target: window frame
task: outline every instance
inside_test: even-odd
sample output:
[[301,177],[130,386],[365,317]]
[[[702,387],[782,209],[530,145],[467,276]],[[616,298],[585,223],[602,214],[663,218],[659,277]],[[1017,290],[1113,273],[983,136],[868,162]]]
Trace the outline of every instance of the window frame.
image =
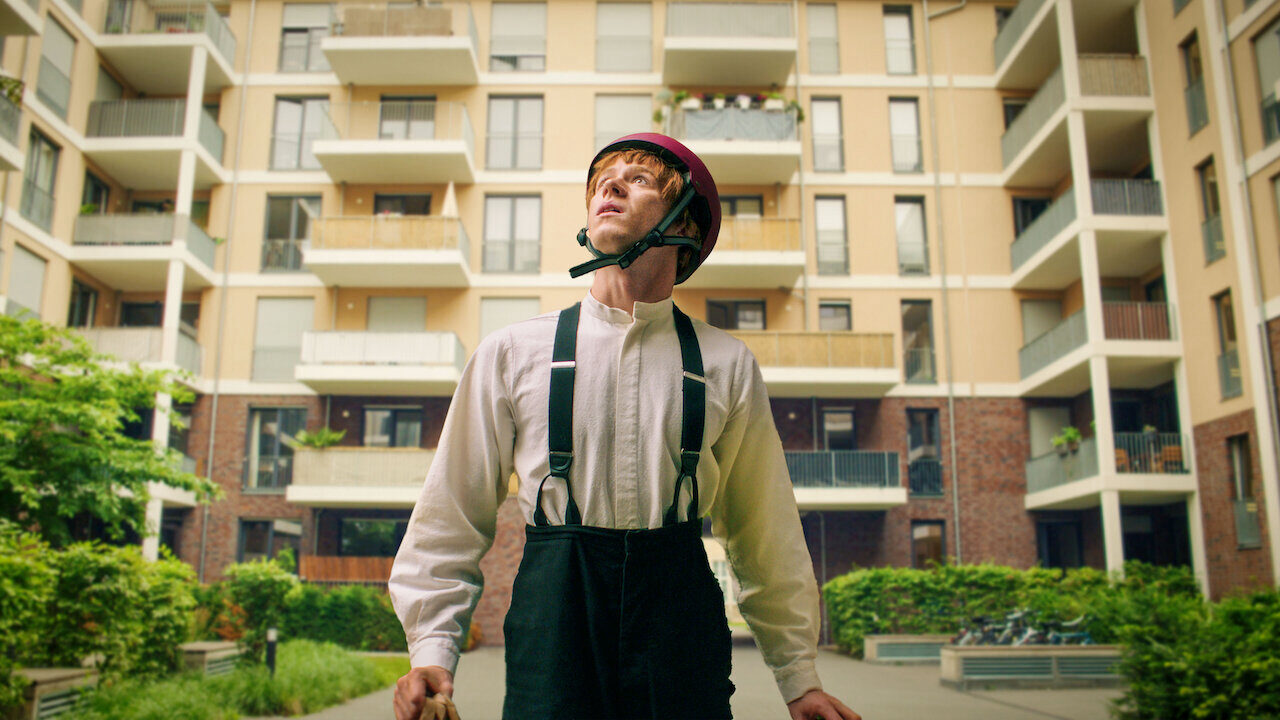
[[[930,262],[930,257],[928,249],[927,210],[924,195],[903,196],[895,195],[894,200],[894,210],[895,236],[900,276],[927,276],[931,273]],[[922,268],[914,270],[909,270],[903,261],[902,255],[903,241],[900,233],[902,229],[898,224],[899,207],[911,204],[919,207],[920,227],[920,254],[923,264]]]
[[[810,74],[833,75],[839,75],[841,70],[839,44],[838,3],[830,2],[812,2],[806,4],[806,27],[808,62],[808,70]],[[814,63],[815,51],[815,39],[820,42],[830,41],[832,54],[835,61],[835,67],[831,69],[815,69]],[[832,31],[830,36],[822,35],[815,36],[814,27],[826,27],[822,24],[823,18],[818,18],[819,25],[815,25],[814,8],[830,8],[832,15],[830,25]]]
[[[361,447],[378,448],[421,448],[426,417],[423,406],[411,405],[367,405],[362,408],[361,425]],[[387,445],[369,444],[370,431],[369,418],[370,412],[390,412],[390,419],[391,431]],[[399,419],[401,415],[417,415],[418,437],[415,443],[411,445],[397,445],[399,426]]]
[[[329,96],[303,96],[279,95],[274,98],[271,132],[271,148],[267,169],[275,171],[302,171],[323,170],[322,166],[317,159],[314,166],[307,163],[306,158],[312,142],[320,136],[319,129],[309,133],[307,125],[308,110],[311,103],[322,103],[321,113],[327,115],[331,107],[331,100]],[[280,108],[283,103],[298,103],[300,110],[296,136],[284,135],[279,132]],[[297,146],[292,165],[276,164],[280,154],[277,148],[277,142],[281,139],[295,139]]]
[[[924,172],[923,143],[920,126],[920,101],[918,97],[904,96],[894,96],[889,98],[889,120],[891,160],[892,169],[895,174],[919,174]],[[893,119],[895,106],[912,107],[914,119],[914,135],[899,135],[895,132]],[[898,157],[898,145],[897,141],[899,137],[903,138],[914,137],[916,163],[908,168]]]
[[[847,300],[820,300],[818,309],[819,313],[818,319],[819,329],[820,332],[852,332],[852,312],[851,301]],[[843,310],[845,328],[839,329],[822,328],[823,322],[823,310],[827,309],[836,309]]]
[[[546,132],[545,119],[546,111],[544,95],[489,95],[487,107],[486,150],[485,155],[486,169],[493,170],[524,171],[537,171],[543,169],[543,146]],[[511,166],[494,164],[493,144],[502,138],[502,134],[496,134],[494,126],[494,103],[508,100],[514,103],[511,115],[512,127],[507,131],[511,139]],[[535,100],[538,104],[537,162],[535,166],[521,167],[520,163],[522,143],[521,120],[521,108]],[[522,142],[529,143],[535,142],[531,137]]]
[[[818,97],[811,97],[811,116],[813,120],[812,144],[811,148],[813,168],[814,172],[843,172],[845,168],[845,151],[843,143],[843,118],[842,99],[837,96],[828,96]],[[830,104],[834,105],[836,125],[839,132],[832,136],[828,134],[821,135],[817,132],[818,108],[819,103]],[[830,142],[834,136],[835,151],[834,156],[837,161],[833,166],[819,165],[819,157],[828,153],[819,153],[819,141]]]
[[[484,225],[482,239],[482,272],[489,273],[533,274],[541,271],[541,235],[543,214],[542,196],[538,194],[503,193],[485,195]],[[524,198],[532,198],[538,200],[538,234],[536,242],[538,249],[538,260],[529,268],[517,267],[518,254],[517,247],[522,241],[516,236],[517,224],[516,202]],[[511,245],[507,255],[509,262],[506,268],[491,267],[488,263],[489,254],[487,250],[490,243],[499,241],[490,235],[491,227],[489,221],[489,203],[494,200],[509,200],[511,204],[510,212],[509,237],[502,241]]]
[[918,569],[927,569],[928,565],[921,566],[918,562],[917,542],[916,533],[917,528],[932,527],[938,528],[937,536],[939,547],[939,565],[946,563],[946,520],[913,519],[910,524],[909,535],[912,567]]
[[[706,311],[707,323],[725,330],[737,330],[764,331],[768,329],[767,312],[767,301],[763,298],[748,298],[744,299],[724,298],[706,298]],[[748,308],[758,308],[761,319],[761,328],[741,328],[741,311]],[[712,305],[723,308],[726,317],[732,320],[733,327],[725,327],[713,324]]]
[[[653,58],[652,43],[653,37],[652,4],[644,2],[597,2],[596,7],[596,47],[594,71],[600,73],[640,73],[651,72],[653,67]],[[606,27],[625,27],[630,28],[643,27],[645,33],[619,34],[607,34],[601,33],[602,26],[606,26],[606,22],[601,16],[601,10],[606,7],[626,5],[646,8],[648,21],[642,25],[638,23],[631,25],[624,23],[614,23]],[[616,42],[629,40],[638,41],[642,40],[646,63],[638,63],[633,68],[624,63],[616,63],[617,67],[601,60],[607,55],[605,48],[613,47]]]
[[[504,2],[500,0],[490,4],[490,35],[488,72],[546,72],[547,15],[547,2]],[[541,36],[542,44],[541,53],[536,54],[530,53],[511,55],[506,54],[500,55],[494,53],[495,38],[507,37],[497,31],[496,24],[499,20],[499,8],[510,6],[527,6],[540,5],[543,9],[542,21],[543,31]],[[499,66],[500,58],[511,58],[510,67]],[[534,35],[511,37],[535,37]]]
[[[282,6],[281,32],[279,41],[277,71],[283,73],[331,72],[331,68],[327,58],[319,49],[323,39],[330,36],[336,17],[336,8],[334,3],[284,2]],[[328,26],[296,25],[285,25],[283,17],[290,5],[324,5],[328,7],[329,21]],[[285,38],[298,35],[305,36],[305,43],[301,46],[306,50],[305,61],[301,68],[285,67],[285,55],[287,49],[297,49],[297,46],[289,48]],[[319,61],[313,67],[313,59]]]
[[[850,268],[849,258],[848,217],[848,205],[846,197],[842,195],[816,195],[814,199],[814,215],[815,259],[818,275],[848,275]],[[820,202],[836,202],[840,203],[841,231],[841,267],[837,269],[834,263],[828,261],[824,266],[822,250],[823,246],[835,247],[837,243],[822,241],[821,232],[835,232],[831,229],[823,230],[818,226],[819,211],[818,207]]]
[[98,301],[98,291],[77,278],[73,277],[68,310],[67,327],[72,328],[90,328],[94,327]]
[[[275,194],[269,193],[266,197],[264,208],[263,240],[259,273],[299,272],[306,271],[302,264],[302,243],[309,239],[311,226],[309,215],[302,206],[309,201],[315,200],[316,217],[320,216],[323,199],[323,195],[309,195]],[[273,200],[288,200],[290,209],[289,226],[289,237],[273,237],[272,232],[272,214]],[[307,218],[306,231],[299,235],[299,222],[303,217]],[[272,257],[285,259],[283,263],[269,263]]]
[[[301,414],[293,416],[295,420],[299,419],[298,430],[306,429],[307,408],[289,405],[269,406],[251,406],[247,409],[246,420],[243,468],[241,482],[241,492],[245,494],[283,494],[292,481],[294,449],[281,440],[286,433],[281,427],[285,412]],[[273,434],[272,470],[273,484],[263,485],[255,481],[251,486],[248,479],[262,476],[262,458],[261,447],[257,459],[250,455],[255,431],[254,417],[261,417],[266,413],[274,413],[277,424],[277,432]],[[288,457],[286,473],[281,473],[280,460],[284,457]],[[288,474],[283,483],[279,479],[282,474]],[[281,448],[287,448],[290,452],[281,454]],[[258,423],[259,429],[266,420]]]
[[[918,64],[916,59],[915,28],[912,5],[883,5],[883,22],[882,27],[886,53],[886,74],[892,76],[909,76],[918,74]],[[905,17],[907,24],[907,36],[905,42],[909,43],[910,61],[910,69],[906,71],[894,71],[891,60],[892,54],[891,42],[904,42],[901,38],[889,38],[890,17]]]

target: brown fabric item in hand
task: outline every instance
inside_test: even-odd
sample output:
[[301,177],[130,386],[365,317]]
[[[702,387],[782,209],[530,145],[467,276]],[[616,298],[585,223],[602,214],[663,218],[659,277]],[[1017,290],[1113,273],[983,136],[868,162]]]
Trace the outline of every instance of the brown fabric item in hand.
[[438,693],[432,697],[426,699],[426,703],[420,716],[420,720],[461,720],[456,707],[450,698],[442,693]]

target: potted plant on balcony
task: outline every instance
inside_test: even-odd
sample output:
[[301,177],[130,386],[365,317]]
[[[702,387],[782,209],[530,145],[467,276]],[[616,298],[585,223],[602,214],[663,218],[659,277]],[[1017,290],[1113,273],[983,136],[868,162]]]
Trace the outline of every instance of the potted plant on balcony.
[[685,110],[697,110],[702,108],[702,99],[699,95],[687,93],[689,92],[682,90],[676,92],[672,99],[673,104],[678,106]]
[[735,103],[739,109],[746,110],[750,110],[752,103],[752,96],[745,94],[738,94],[735,98]]
[[762,104],[763,109],[767,111],[783,111],[787,107],[783,95],[779,92],[775,91],[771,91],[765,94]]
[[1075,426],[1068,426],[1062,429],[1062,434],[1069,449],[1073,453],[1077,451],[1082,438],[1081,432]]
[[97,213],[100,207],[95,203],[85,203],[80,207],[79,214],[82,215],[92,215]]
[[1158,429],[1153,425],[1147,424],[1143,426],[1142,431],[1148,442],[1154,442],[1158,433]]
[[335,445],[342,440],[345,435],[345,430],[337,431],[327,428],[321,428],[313,433],[305,430],[298,433],[294,436],[294,441],[300,446],[317,449],[324,449]]
[[724,93],[717,93],[713,95],[712,100],[713,107],[718,110],[724,109],[726,102],[726,97]]

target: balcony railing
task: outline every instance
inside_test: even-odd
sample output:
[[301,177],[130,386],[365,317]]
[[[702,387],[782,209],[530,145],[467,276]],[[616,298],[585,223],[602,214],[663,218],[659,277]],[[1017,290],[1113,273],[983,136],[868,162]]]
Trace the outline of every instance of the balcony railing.
[[311,248],[315,250],[341,249],[349,250],[458,250],[464,259],[470,258],[469,238],[460,219],[434,216],[398,216],[374,215],[357,217],[330,217],[313,221],[311,228]]
[[446,366],[461,368],[466,359],[464,348],[455,334],[448,332],[377,332],[356,331],[352,332],[304,332],[300,363],[310,365],[355,365]]
[[1223,354],[1218,356],[1218,365],[1221,395],[1222,399],[1233,398],[1242,395],[1242,379],[1239,361],[1238,350],[1232,349]]
[[1079,58],[1079,79],[1082,96],[1130,96],[1145,97],[1150,95],[1150,89],[1146,59],[1141,56],[1122,54],[1082,54]]
[[787,3],[690,2],[677,2],[667,5],[666,37],[707,37],[791,38],[795,34],[792,23],[792,6]]
[[937,378],[935,363],[935,356],[934,349],[930,347],[908,348],[904,354],[904,372],[905,382],[929,384],[936,382]]
[[722,221],[720,232],[716,247],[720,249],[746,251],[772,251],[776,252],[801,250],[800,224],[798,219],[788,218],[725,217]]
[[923,171],[921,139],[919,134],[891,134],[891,147],[893,171],[899,173],[911,173]]
[[1268,145],[1280,138],[1280,104],[1274,94],[1268,94],[1261,104],[1262,121],[1265,141]]
[[434,450],[414,448],[347,447],[332,447],[322,450],[299,447],[294,454],[294,486],[353,486],[357,487],[378,486],[420,486],[434,455]]
[[428,6],[393,7],[363,3],[340,4],[336,15],[337,19],[332,29],[332,35],[344,37],[419,37],[470,36],[473,48],[479,48],[477,27],[469,4],[462,2],[433,3]]
[[[134,99],[130,100],[98,101],[91,103],[86,128],[86,137],[182,137],[184,133],[186,101],[182,99]],[[214,118],[201,110],[197,141],[221,163],[225,135]]]
[[[1061,68],[1058,68],[1045,82],[1019,114],[1001,138],[1002,155],[1004,166],[1008,167],[1035,135],[1065,101],[1065,88]],[[1019,4],[1019,10],[1027,3]]]
[[1257,501],[1252,499],[1236,499],[1232,501],[1237,535],[1237,545],[1241,548],[1255,548],[1261,546],[1261,537]]
[[459,102],[444,102],[429,100],[404,101],[331,103],[321,125],[319,139],[364,140],[462,140],[468,152],[474,157],[475,136],[466,106]]
[[1162,302],[1103,302],[1104,331],[1106,339],[1135,340],[1171,340],[1176,338],[1173,325],[1172,305]]
[[1046,0],[1023,0],[1018,3],[997,34],[993,47],[996,68],[999,68],[1039,10]]
[[262,247],[261,268],[263,272],[294,271],[299,271],[303,269],[302,252],[305,240],[282,238],[268,238],[263,240]]
[[1196,79],[1185,88],[1184,92],[1188,118],[1189,134],[1193,135],[1208,124],[1208,108],[1203,77]]
[[1063,485],[1075,481],[1097,476],[1100,473],[1096,439],[1091,437],[1082,440],[1076,451],[1060,456],[1056,451],[1030,460],[1026,464],[1027,493],[1034,493]]
[[1115,433],[1116,472],[1121,473],[1129,473],[1186,474],[1190,472],[1183,450],[1186,446],[1186,439],[1181,433]]
[[681,140],[715,140],[770,141],[777,142],[798,140],[796,114],[792,111],[783,111],[756,109],[744,109],[734,106],[727,106],[720,109],[701,109],[697,110],[675,109],[667,120],[667,133]]
[[1222,218],[1219,213],[1202,222],[1202,236],[1206,261],[1206,265],[1226,256]]
[[755,356],[761,366],[770,367],[854,368],[893,368],[893,336],[889,334],[857,334],[849,332],[787,332],[735,330],[730,333],[745,343]]
[[24,178],[20,209],[21,215],[39,227],[47,232],[51,231],[54,203],[54,196],[48,191],[42,188],[29,178]]
[[1017,236],[1011,247],[1011,265],[1014,271],[1018,269],[1041,249],[1056,237],[1072,222],[1077,218],[1077,209],[1074,194],[1074,188],[1069,188]]
[[225,133],[219,126],[216,119],[207,112],[201,111],[198,128],[198,141],[213,157],[220,165],[223,161],[223,155],[225,140]]
[[47,58],[42,56],[36,88],[36,94],[40,101],[59,117],[65,120],[67,115],[67,109],[71,88],[71,82],[68,76],[59,69]]
[[236,39],[227,20],[220,15],[211,3],[201,0],[189,2],[148,2],[144,0],[110,0],[103,29],[106,34],[179,33],[203,33],[208,36],[223,59],[232,66],[235,62]]
[[1093,211],[1097,215],[1158,216],[1163,214],[1159,182],[1145,179],[1094,179],[1090,181]]
[[908,466],[909,484],[910,494],[918,496],[943,496],[943,482],[942,463],[938,458],[922,457],[910,462]]
[[1021,375],[1024,379],[1085,344],[1088,340],[1087,329],[1084,312],[1080,310],[1053,328],[1020,349],[1019,356]]
[[787,467],[794,486],[806,488],[877,488],[900,487],[899,455],[895,452],[861,451],[789,451],[785,453]]
[[158,214],[125,214],[81,215],[76,218],[72,244],[80,245],[142,246],[170,245],[184,227],[187,249],[210,268],[214,268],[216,243],[186,215]]
[[[115,327],[79,329],[79,333],[99,352],[126,362],[160,362],[162,358],[163,329],[158,327]],[[198,376],[202,367],[202,350],[195,338],[180,330],[178,338],[176,365]]]
[[4,92],[0,92],[0,138],[16,146],[21,115],[21,108],[10,99]]

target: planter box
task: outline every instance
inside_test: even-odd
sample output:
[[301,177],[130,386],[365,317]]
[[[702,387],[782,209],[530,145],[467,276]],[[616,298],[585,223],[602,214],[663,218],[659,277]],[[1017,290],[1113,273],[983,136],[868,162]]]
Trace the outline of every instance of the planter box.
[[948,646],[941,648],[940,684],[962,690],[973,688],[1033,688],[1112,687],[1125,684],[1125,679],[1116,671],[1122,651],[1119,646],[1109,645],[1046,645],[1017,647],[1007,646]]
[[890,663],[935,664],[940,662],[940,653],[943,646],[950,644],[951,635],[869,635],[864,638],[864,658],[867,662]]
[[209,676],[224,674],[232,671],[242,651],[236,643],[224,641],[200,641],[183,644],[179,646],[184,655],[184,665],[187,669],[200,671]]
[[25,688],[23,704],[11,709],[6,716],[6,720],[32,720],[59,716],[74,717],[73,711],[80,699],[80,688],[96,685],[98,674],[96,670],[81,668],[25,668],[14,671],[32,683]]

